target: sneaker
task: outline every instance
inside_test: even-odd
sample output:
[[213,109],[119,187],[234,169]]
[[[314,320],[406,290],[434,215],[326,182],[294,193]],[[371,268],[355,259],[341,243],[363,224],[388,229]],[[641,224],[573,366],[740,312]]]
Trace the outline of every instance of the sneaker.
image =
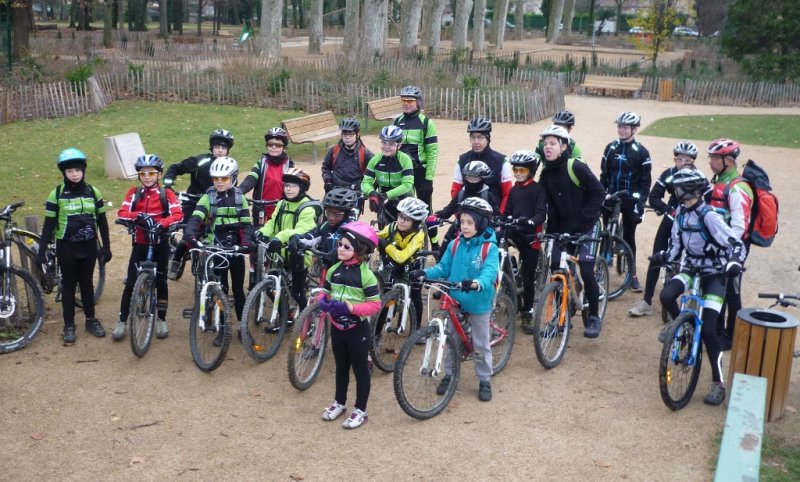
[[368,418],[367,413],[357,408],[356,408],[346,420],[342,424],[343,427],[347,429],[352,429],[357,428],[368,422]]
[[530,335],[534,333],[534,328],[532,314],[528,311],[523,311],[521,315],[521,326],[524,333]]
[[330,421],[334,420],[340,416],[345,412],[346,406],[339,404],[335,399],[331,406],[330,406],[324,411],[322,415],[322,419],[326,421]]
[[491,401],[492,397],[491,385],[489,381],[479,381],[479,401]]
[[665,342],[667,334],[670,324],[665,324],[658,334],[658,341],[663,344]]
[[437,387],[436,392],[438,396],[444,395],[449,387],[452,378],[451,375],[445,375],[440,382],[440,383]]
[[112,332],[112,339],[115,341],[121,341],[125,336],[126,331],[127,327],[127,323],[123,321],[117,321],[117,322]]
[[584,334],[585,338],[596,338],[600,335],[602,321],[595,315],[590,315],[588,318],[585,329]]
[[170,260],[167,274],[167,278],[174,281],[178,279],[178,274],[180,270],[180,261],[172,259],[174,260]]
[[630,287],[630,291],[634,293],[639,293],[643,292],[642,288],[640,284],[637,276],[634,276],[631,283]]
[[76,340],[76,328],[74,324],[70,325],[65,325],[63,331],[63,342],[65,346],[74,344]]
[[156,322],[156,334],[157,338],[162,339],[169,337],[169,331],[167,322],[163,319],[158,319]]
[[720,383],[712,383],[709,388],[708,394],[704,397],[704,403],[711,405],[720,405],[724,401],[725,397],[725,390],[724,386]]
[[650,304],[643,300],[638,300],[631,309],[628,310],[629,315],[634,317],[647,316],[652,314],[653,310]]
[[107,334],[104,329],[100,323],[100,321],[95,318],[91,318],[86,321],[85,326],[86,330],[92,334],[97,337],[103,337]]
[[221,347],[223,342],[224,334],[224,327],[221,326],[217,334],[211,344],[215,347]]

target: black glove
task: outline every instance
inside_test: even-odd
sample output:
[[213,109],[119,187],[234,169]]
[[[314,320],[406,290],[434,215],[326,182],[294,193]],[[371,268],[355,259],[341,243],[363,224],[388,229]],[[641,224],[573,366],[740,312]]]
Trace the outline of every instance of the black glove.
[[728,240],[732,247],[730,254],[728,257],[732,262],[738,262],[743,259],[742,253],[744,249],[743,243],[733,238],[729,238]]
[[268,243],[267,250],[270,252],[278,252],[281,248],[282,244],[280,240],[276,238],[272,238]]
[[324,190],[326,193],[330,191],[333,187],[333,184],[329,182],[325,182],[327,183],[324,183]]
[[742,273],[743,267],[739,262],[735,261],[729,261],[725,268],[725,275],[732,278],[736,277]]
[[106,245],[100,249],[100,257],[103,263],[109,263],[112,258],[112,253],[110,249],[110,246]]
[[255,236],[256,240],[265,244],[269,242],[271,238],[263,232],[259,230],[255,230]]
[[635,224],[639,224],[642,222],[644,214],[644,207],[642,203],[638,202],[638,196],[637,198],[637,202],[635,202],[633,211],[632,216],[632,220]]
[[416,280],[424,280],[426,277],[425,271],[421,269],[414,269],[410,274],[411,279]]
[[387,270],[394,271],[397,267],[398,266],[395,262],[391,260],[386,260],[388,261],[384,262],[384,269]]
[[44,246],[40,246],[39,250],[37,253],[35,261],[37,265],[41,268],[41,266],[47,264],[46,247]]
[[649,259],[653,262],[654,265],[664,265],[669,259],[669,252],[662,250],[656,252],[652,254]]
[[522,216],[515,219],[514,219],[513,223],[518,226],[534,226],[533,220],[532,219],[527,217]]
[[238,246],[235,247],[235,251],[240,253],[247,254],[254,252],[255,248],[251,243],[243,243],[242,245]]
[[464,280],[457,284],[459,285],[460,290],[465,291],[469,291],[474,290],[472,286],[474,282],[474,280]]
[[136,218],[136,224],[143,226],[147,226],[148,223],[151,217],[145,213],[139,213]]
[[289,252],[296,255],[302,255],[302,246],[299,241],[301,237],[297,234],[290,236],[287,245]]
[[385,194],[378,193],[377,191],[372,191],[369,196],[369,203],[370,211],[374,212],[378,212],[382,206],[386,198]]
[[378,238],[378,244],[381,251],[384,251],[385,249],[391,242],[389,239],[383,238]]
[[433,193],[433,181],[431,180],[423,179],[417,182],[415,187],[417,194],[422,193]]

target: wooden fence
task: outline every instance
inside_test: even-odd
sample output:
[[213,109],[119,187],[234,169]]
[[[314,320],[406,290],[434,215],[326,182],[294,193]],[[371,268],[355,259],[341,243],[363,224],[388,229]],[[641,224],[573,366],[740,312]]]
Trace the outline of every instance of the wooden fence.
[[90,78],[87,82],[61,82],[46,84],[33,84],[0,89],[0,124],[16,121],[74,116],[101,111],[107,103],[108,98],[94,78]]
[[694,104],[765,107],[793,107],[800,106],[800,86],[793,84],[770,84],[763,82],[752,82],[696,81],[686,80],[683,93],[683,102]]

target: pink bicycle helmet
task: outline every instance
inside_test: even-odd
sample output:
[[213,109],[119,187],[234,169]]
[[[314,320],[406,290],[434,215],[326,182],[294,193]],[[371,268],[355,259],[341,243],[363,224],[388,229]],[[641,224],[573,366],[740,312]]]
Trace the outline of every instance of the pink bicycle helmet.
[[378,243],[377,235],[370,225],[361,221],[354,221],[341,226],[342,235],[351,241],[351,242],[356,241],[357,245],[354,246],[359,254],[368,254],[377,247]]
[[738,157],[740,153],[740,145],[737,141],[729,139],[722,138],[714,141],[710,144],[707,150],[708,154],[724,156]]

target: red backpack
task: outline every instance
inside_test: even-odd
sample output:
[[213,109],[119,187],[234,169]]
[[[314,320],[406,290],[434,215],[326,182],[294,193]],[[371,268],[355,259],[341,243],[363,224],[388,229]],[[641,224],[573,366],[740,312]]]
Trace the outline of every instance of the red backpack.
[[[366,148],[362,141],[359,144],[358,150],[359,168],[363,175],[364,171],[365,173],[367,163],[366,154]],[[341,149],[339,142],[332,147],[331,158],[331,170],[333,170],[337,160],[338,155]]]
[[762,247],[770,247],[778,231],[779,202],[777,197],[772,191],[768,176],[765,170],[759,166],[752,160],[748,160],[742,172],[742,176],[733,181],[726,187],[725,194],[727,200],[731,185],[737,182],[746,181],[751,187],[754,193],[754,197],[748,230],[750,240],[754,245]]

